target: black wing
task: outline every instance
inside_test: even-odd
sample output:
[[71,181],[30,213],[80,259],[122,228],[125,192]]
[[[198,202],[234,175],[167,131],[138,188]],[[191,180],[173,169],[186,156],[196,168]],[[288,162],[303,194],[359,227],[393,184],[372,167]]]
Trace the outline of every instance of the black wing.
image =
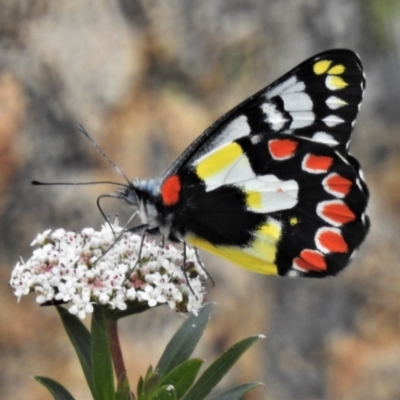
[[358,56],[352,50],[336,49],[323,52],[308,59],[265,88],[255,94],[221,117],[190,145],[166,172],[164,179],[174,174],[180,169],[192,163],[200,157],[222,145],[242,137],[260,134],[288,134],[309,139],[333,147],[346,157],[353,127],[360,107],[365,83],[362,65]]

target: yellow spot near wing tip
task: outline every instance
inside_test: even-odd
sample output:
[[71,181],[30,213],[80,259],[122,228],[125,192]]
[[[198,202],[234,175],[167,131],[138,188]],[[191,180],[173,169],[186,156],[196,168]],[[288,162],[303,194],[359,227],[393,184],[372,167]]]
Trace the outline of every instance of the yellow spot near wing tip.
[[313,69],[314,73],[318,75],[324,74],[329,68],[332,62],[331,60],[320,60],[314,64]]
[[290,218],[289,222],[291,226],[294,226],[298,224],[299,222],[297,217],[294,217]]
[[196,168],[196,172],[199,178],[205,180],[210,177],[218,173],[238,159],[241,156],[243,152],[241,148],[237,143],[234,142],[227,145],[208,155],[204,160],[200,161]]
[[344,73],[346,68],[345,67],[344,65],[340,64],[339,64],[329,69],[327,73],[330,74],[335,75],[339,75]]
[[326,86],[331,90],[339,90],[344,88],[348,86],[348,83],[341,78],[342,77],[331,75],[329,75],[326,79]]

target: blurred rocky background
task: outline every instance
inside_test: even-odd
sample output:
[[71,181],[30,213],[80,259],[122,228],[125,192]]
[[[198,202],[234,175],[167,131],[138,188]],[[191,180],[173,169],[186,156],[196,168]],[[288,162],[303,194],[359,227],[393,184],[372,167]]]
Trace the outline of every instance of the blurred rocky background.
[[[266,383],[245,398],[255,400],[390,400],[400,399],[400,213],[400,2],[396,0],[95,0],[0,0],[0,285],[0,391],[2,400],[50,399],[48,392],[29,377],[42,374],[60,380],[79,399],[90,398],[78,362],[54,309],[37,307],[32,296],[17,303],[8,286],[10,270],[20,257],[30,256],[30,243],[39,231],[60,227],[77,231],[88,225],[97,228],[104,222],[95,205],[97,196],[115,189],[106,185],[91,187],[31,187],[30,180],[61,181],[122,180],[77,130],[81,123],[129,177],[158,177],[191,141],[219,116],[309,56],[329,48],[343,47],[355,50],[363,60],[367,76],[367,92],[355,130],[352,151],[361,161],[371,192],[370,214],[373,226],[366,242],[350,267],[338,277],[321,281],[257,276],[208,255],[202,256],[217,285],[210,289],[210,300],[219,302],[197,356],[211,360],[234,342],[250,334],[263,333],[268,337],[245,355],[220,387],[250,380]],[[164,307],[124,321],[121,325],[123,345],[132,384],[159,357],[167,341],[184,319]],[[109,201],[105,211],[111,215],[123,212],[123,204]]]

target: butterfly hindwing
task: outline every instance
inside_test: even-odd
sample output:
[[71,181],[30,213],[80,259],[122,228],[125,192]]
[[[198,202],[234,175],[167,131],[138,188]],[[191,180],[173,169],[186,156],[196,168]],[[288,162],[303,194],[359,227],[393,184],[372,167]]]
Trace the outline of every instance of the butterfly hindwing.
[[336,274],[346,265],[351,255],[363,240],[368,229],[368,222],[364,213],[367,201],[363,186],[358,181],[357,171],[339,153],[328,146],[288,135],[272,134],[267,137],[261,134],[250,137],[245,137],[224,145],[197,160],[191,167],[180,172],[183,203],[175,223],[184,230],[188,242],[256,272],[289,275],[323,276]]

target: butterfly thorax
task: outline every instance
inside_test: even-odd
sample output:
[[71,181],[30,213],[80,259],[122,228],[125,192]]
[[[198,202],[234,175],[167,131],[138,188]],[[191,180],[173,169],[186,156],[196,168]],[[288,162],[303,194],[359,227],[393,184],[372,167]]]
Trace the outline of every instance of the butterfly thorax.
[[143,224],[146,224],[148,229],[154,232],[158,232],[165,237],[174,240],[178,239],[171,231],[171,221],[173,214],[168,211],[162,201],[161,190],[160,190],[162,179],[154,179],[150,180],[133,180],[129,186],[123,187],[118,191],[119,197],[123,199],[129,204],[138,208],[140,218]]

